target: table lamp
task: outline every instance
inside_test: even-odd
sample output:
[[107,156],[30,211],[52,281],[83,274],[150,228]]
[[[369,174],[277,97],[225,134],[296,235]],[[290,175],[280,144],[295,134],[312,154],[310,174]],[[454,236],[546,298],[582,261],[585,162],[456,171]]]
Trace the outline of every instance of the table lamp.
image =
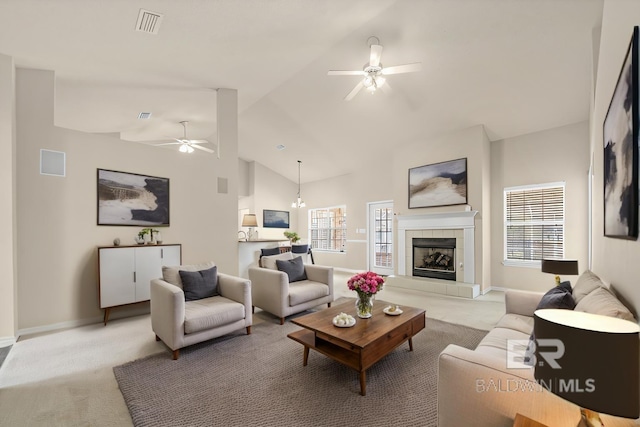
[[613,317],[562,309],[541,309],[534,312],[534,334],[536,340],[534,374],[537,382],[549,391],[581,407],[581,418],[579,426],[593,427],[602,426],[598,413],[606,413],[611,415],[635,419],[640,415],[639,370],[639,325],[633,322]]
[[242,223],[242,227],[249,227],[249,229],[247,235],[247,240],[252,240],[253,232],[253,227],[258,227],[256,215],[254,214],[245,214],[243,217]]
[[555,274],[556,285],[559,285],[561,283],[559,274],[566,275],[578,275],[578,260],[547,260],[543,259],[541,262],[541,271],[547,273]]

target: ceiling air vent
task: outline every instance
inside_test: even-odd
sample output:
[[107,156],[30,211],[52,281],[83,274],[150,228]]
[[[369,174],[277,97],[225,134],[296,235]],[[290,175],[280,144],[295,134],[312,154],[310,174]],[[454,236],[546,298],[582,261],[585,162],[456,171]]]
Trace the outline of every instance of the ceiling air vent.
[[136,27],[136,31],[142,32],[150,34],[158,34],[159,27],[164,15],[159,13],[148,11],[149,10],[140,9],[137,21]]
[[151,117],[152,113],[150,112],[140,112],[138,116],[138,119],[149,119]]

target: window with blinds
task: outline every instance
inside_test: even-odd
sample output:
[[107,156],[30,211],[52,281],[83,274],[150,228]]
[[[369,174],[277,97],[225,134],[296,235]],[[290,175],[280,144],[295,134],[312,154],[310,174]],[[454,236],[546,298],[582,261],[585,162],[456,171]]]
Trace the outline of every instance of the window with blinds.
[[311,209],[309,211],[309,233],[312,250],[320,250],[340,252],[345,252],[347,231],[346,226],[346,206],[338,206],[338,207]]
[[505,214],[505,261],[523,262],[534,262],[544,259],[564,259],[564,253],[565,183],[550,183],[541,185],[505,188],[504,192]]

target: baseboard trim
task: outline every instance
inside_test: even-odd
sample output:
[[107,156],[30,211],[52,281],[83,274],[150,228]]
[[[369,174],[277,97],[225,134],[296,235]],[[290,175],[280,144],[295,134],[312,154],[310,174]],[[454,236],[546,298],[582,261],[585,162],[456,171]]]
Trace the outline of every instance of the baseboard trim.
[[75,320],[40,326],[28,328],[19,329],[16,335],[21,336],[53,331],[78,327],[102,322],[104,317],[97,317]]
[[14,345],[16,341],[15,337],[0,337],[0,348],[1,348],[9,346]]

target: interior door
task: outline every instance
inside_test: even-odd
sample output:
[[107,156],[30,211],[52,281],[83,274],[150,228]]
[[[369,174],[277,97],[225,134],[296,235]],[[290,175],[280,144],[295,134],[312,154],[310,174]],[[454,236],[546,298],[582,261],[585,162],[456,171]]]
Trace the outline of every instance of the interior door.
[[369,260],[369,270],[381,275],[390,275],[394,274],[393,254],[393,242],[394,238],[393,233],[393,202],[388,201],[386,202],[379,202],[369,203],[369,228],[368,232]]

